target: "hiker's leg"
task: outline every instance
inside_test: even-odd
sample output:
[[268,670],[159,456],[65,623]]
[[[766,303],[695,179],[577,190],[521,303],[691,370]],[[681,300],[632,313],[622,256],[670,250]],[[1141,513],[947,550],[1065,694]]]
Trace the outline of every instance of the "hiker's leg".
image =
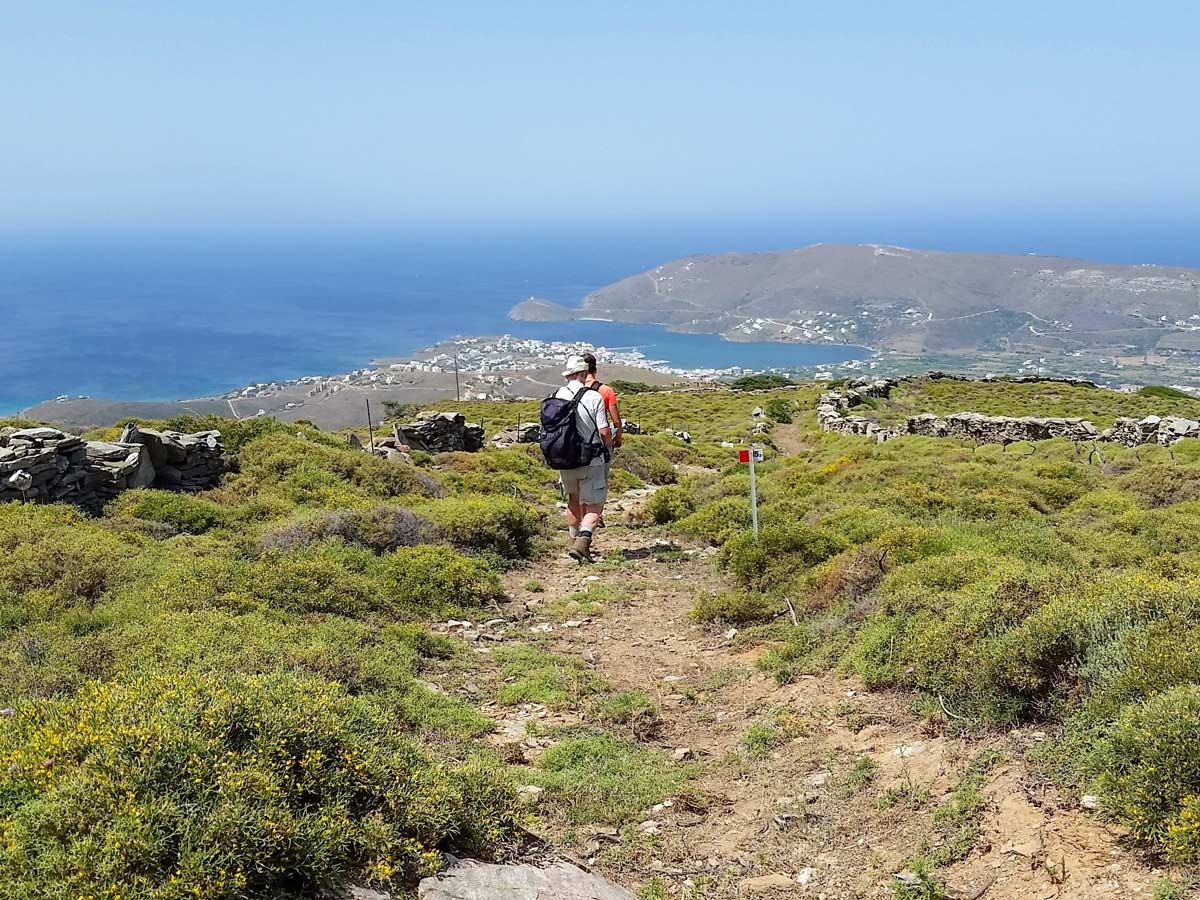
[[592,465],[580,484],[580,495],[583,513],[580,531],[584,534],[589,534],[595,530],[601,517],[607,497],[607,467],[602,465]]
[[590,532],[595,530],[603,513],[604,506],[603,502],[598,504],[585,504],[583,507],[583,513],[581,527],[581,531]]
[[579,494],[576,493],[568,495],[568,503],[565,515],[570,533],[572,537],[577,536],[582,521],[584,517],[584,511],[583,506],[580,502]]
[[582,473],[578,470],[565,470],[560,473],[560,483],[567,496],[567,505],[565,516],[571,537],[577,537],[583,514],[583,509],[581,501],[581,489]]

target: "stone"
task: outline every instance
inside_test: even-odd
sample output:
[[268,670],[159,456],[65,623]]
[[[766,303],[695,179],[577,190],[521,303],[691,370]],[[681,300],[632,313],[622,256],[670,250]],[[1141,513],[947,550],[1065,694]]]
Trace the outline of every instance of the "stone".
[[432,453],[460,451],[475,452],[482,448],[484,440],[483,428],[477,424],[467,422],[461,413],[427,411],[418,415],[417,419],[407,424],[395,426],[396,437],[414,449]]
[[418,887],[418,900],[556,900],[635,900],[632,893],[600,877],[568,863],[560,862],[543,868],[531,865],[501,865],[464,861],[453,866],[441,875],[422,879]]
[[495,434],[491,440],[492,444],[498,447],[505,447],[523,443],[537,443],[541,437],[541,428],[538,422],[523,422],[511,426]]
[[804,784],[811,787],[821,787],[827,785],[832,775],[831,771],[820,771],[804,776],[803,781]]

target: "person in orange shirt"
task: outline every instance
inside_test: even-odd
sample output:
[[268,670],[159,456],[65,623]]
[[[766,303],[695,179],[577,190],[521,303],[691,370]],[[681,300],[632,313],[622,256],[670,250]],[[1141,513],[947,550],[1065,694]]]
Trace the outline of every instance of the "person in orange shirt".
[[622,422],[619,411],[617,395],[612,386],[599,381],[597,377],[597,361],[595,355],[589,352],[580,353],[581,358],[589,365],[584,384],[588,386],[595,385],[604,401],[610,426],[613,430],[613,448],[621,447],[622,439]]

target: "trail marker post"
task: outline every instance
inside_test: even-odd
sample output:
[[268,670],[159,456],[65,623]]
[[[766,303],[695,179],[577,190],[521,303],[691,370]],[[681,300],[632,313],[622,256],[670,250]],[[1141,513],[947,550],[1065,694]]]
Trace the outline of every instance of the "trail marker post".
[[759,532],[758,523],[755,466],[755,462],[762,462],[765,458],[761,447],[754,447],[739,451],[739,462],[749,464],[751,511],[753,533],[757,537]]

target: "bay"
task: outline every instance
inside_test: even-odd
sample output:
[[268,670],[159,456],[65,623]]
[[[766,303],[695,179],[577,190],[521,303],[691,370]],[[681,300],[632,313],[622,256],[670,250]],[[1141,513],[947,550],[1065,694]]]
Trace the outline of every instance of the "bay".
[[683,244],[606,237],[521,233],[512,235],[422,236],[234,240],[230,239],[98,238],[0,245],[0,414],[12,412],[62,394],[129,400],[165,400],[216,394],[251,383],[349,371],[378,358],[403,356],[456,335],[514,335],[642,349],[647,357],[685,368],[742,366],[757,369],[822,365],[867,355],[861,347],[727,342],[714,335],[675,334],[659,327],[594,321],[531,323],[508,320],[510,306],[532,295],[576,305],[591,290],[689,251]]

